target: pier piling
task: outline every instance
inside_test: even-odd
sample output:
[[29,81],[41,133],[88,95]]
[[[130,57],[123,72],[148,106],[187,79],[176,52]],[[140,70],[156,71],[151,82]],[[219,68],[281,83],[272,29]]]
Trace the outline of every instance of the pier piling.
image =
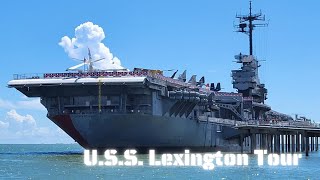
[[283,154],[285,152],[284,145],[285,144],[284,141],[284,135],[283,134],[279,136],[281,136],[281,148]]
[[306,149],[305,150],[306,156],[309,156],[309,145],[310,147],[309,142],[309,138],[310,137],[306,136],[306,144],[305,145]]
[[256,134],[251,134],[250,138],[251,140],[251,153],[253,154],[256,147]]
[[291,152],[290,146],[291,148],[290,143],[290,135],[287,135],[287,152]]
[[299,143],[300,139],[300,135],[298,132],[296,135],[296,152],[299,152],[300,150],[300,141]]
[[294,153],[295,151],[295,135],[291,135],[291,152]]

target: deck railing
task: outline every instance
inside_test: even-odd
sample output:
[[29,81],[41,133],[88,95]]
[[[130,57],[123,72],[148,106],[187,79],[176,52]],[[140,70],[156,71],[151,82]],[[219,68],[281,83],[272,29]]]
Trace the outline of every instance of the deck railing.
[[264,120],[254,120],[240,121],[227,119],[207,117],[203,116],[201,116],[200,115],[199,120],[205,122],[213,123],[230,126],[235,126],[233,127],[240,126],[262,126],[281,127],[298,127],[315,128],[319,128],[320,130],[320,124],[318,123],[313,123],[309,121],[284,121]]
[[114,77],[133,76],[147,76],[148,74],[148,72],[134,72],[130,71],[132,72],[89,72],[69,73],[42,73],[22,74],[14,74],[13,77],[14,80],[27,79],[43,79],[41,78],[48,79],[54,79],[73,78],[89,78],[110,77]]
[[39,79],[44,78],[44,74],[42,73],[30,73],[28,74],[14,74],[13,77],[14,80],[25,79]]

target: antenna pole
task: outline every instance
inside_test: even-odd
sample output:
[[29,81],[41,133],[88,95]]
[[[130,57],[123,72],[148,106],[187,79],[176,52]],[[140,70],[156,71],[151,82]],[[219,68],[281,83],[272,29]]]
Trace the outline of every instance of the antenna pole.
[[253,31],[255,27],[265,27],[269,24],[264,23],[260,24],[254,24],[254,21],[265,21],[265,16],[260,13],[254,14],[252,12],[252,1],[250,0],[249,13],[249,15],[238,15],[235,17],[239,19],[239,24],[234,27],[238,29],[237,32],[241,32],[247,34],[249,37],[249,55],[253,55]]
[[250,1],[250,6],[249,19],[248,17],[249,21],[249,41],[250,55],[253,55],[253,25],[252,21],[253,23],[252,14],[252,7],[251,3],[252,4],[251,0]]
[[85,66],[85,62],[86,60],[84,56],[84,63],[83,68],[84,66],[84,73],[86,71]]

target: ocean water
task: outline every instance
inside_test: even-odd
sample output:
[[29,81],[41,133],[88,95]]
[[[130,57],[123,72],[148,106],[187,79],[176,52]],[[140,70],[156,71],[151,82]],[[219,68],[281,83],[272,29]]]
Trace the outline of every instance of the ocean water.
[[36,145],[32,144],[20,145],[14,145],[0,144],[0,179],[91,179],[180,179],[234,179],[238,180],[245,179],[320,179],[320,152],[311,152],[309,157],[302,155],[298,166],[269,166],[266,159],[263,166],[258,166],[256,155],[249,155],[249,166],[217,166],[212,170],[205,170],[201,167],[195,166],[180,166],[176,167],[170,166],[163,167],[148,165],[149,155],[137,155],[138,159],[145,161],[145,165],[132,167],[124,166],[86,166],[84,163],[83,149],[76,144],[42,144]]

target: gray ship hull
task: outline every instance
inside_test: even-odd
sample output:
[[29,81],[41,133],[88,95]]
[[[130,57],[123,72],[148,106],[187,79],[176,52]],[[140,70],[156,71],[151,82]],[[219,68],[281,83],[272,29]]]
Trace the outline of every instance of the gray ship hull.
[[188,149],[201,150],[212,150],[219,149],[220,145],[227,146],[223,142],[221,133],[217,132],[217,128],[216,125],[185,118],[133,114],[119,114],[101,113],[99,114],[78,114],[62,115],[50,117],[50,119],[58,125],[76,141],[85,148],[96,149],[108,149],[112,148],[117,149],[124,149],[132,148],[140,150],[154,149],[163,150],[176,150],[188,148]]

